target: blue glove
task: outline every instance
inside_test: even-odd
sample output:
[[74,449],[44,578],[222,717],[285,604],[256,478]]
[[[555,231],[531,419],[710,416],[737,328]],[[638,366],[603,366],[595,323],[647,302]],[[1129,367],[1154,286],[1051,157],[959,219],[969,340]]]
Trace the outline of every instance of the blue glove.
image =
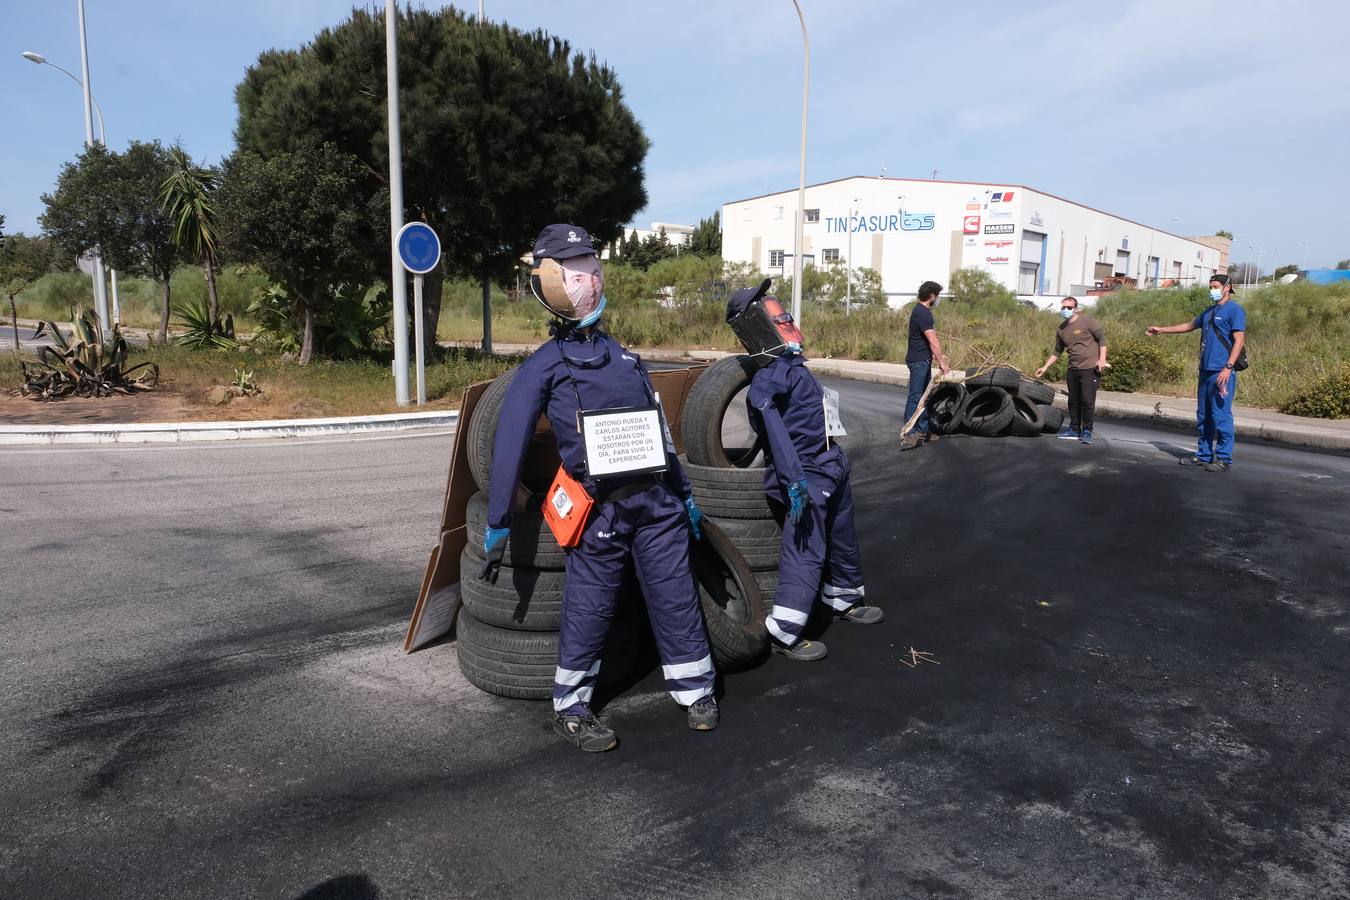
[[803,478],[791,483],[788,488],[788,494],[790,503],[788,513],[789,520],[794,524],[798,523],[806,506],[810,501],[807,479]]
[[486,562],[480,574],[480,579],[495,584],[497,580],[507,544],[509,528],[496,528],[489,526],[485,530],[483,551]]
[[693,535],[696,540],[701,540],[701,530],[700,525],[703,515],[692,496],[685,498],[684,504],[688,514]]

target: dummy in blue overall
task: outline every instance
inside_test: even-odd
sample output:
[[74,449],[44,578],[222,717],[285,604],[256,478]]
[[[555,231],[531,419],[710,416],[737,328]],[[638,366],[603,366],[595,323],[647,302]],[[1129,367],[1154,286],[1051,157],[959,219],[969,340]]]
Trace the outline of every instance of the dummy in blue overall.
[[818,598],[837,616],[861,624],[876,624],[884,618],[881,609],[864,605],[865,588],[853,515],[849,459],[841,447],[827,439],[824,392],[807,368],[801,352],[801,332],[773,297],[764,296],[770,283],[767,279],[757,288],[738,290],[728,302],[727,319],[749,353],[763,364],[752,379],[746,398],[751,425],[766,443],[765,490],[783,529],[778,583],[767,624],[775,651],[804,662],[825,657],[826,649],[820,641],[800,640],[812,609]]
[[699,731],[716,726],[719,712],[713,695],[715,675],[689,555],[690,527],[697,538],[699,513],[673,447],[667,443],[664,473],[589,478],[584,441],[578,430],[578,411],[653,406],[656,402],[648,374],[638,357],[596,326],[604,305],[602,276],[590,237],[578,226],[556,225],[547,227],[536,240],[532,289],[557,320],[552,337],[521,365],[507,391],[496,435],[489,496],[484,577],[494,577],[505,549],[511,509],[526,450],[541,412],[549,418],[564,468],[596,501],[579,544],[567,553],[559,653],[553,696],[556,731],[585,751],[603,751],[617,745],[616,737],[589,710],[602,650],[617,606],[626,563],[633,560],[658,646],[666,687],[678,704],[689,708],[689,725]]

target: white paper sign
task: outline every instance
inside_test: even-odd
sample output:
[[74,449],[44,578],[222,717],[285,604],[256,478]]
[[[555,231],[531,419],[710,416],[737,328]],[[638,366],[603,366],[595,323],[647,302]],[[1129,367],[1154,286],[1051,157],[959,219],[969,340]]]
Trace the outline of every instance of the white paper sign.
[[840,416],[839,392],[828,388],[823,388],[823,405],[827,439],[847,435]]
[[460,584],[456,582],[442,588],[428,596],[405,641],[405,652],[411,652],[439,637],[449,631],[460,602]]
[[582,436],[586,450],[588,474],[592,477],[600,477],[648,473],[662,471],[666,468],[666,454],[661,415],[657,406],[614,410],[584,411],[580,414]]

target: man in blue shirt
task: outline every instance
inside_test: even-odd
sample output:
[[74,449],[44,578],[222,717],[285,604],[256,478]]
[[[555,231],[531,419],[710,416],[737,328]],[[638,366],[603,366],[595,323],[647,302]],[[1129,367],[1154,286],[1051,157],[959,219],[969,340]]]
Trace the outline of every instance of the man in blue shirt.
[[[932,310],[942,289],[941,285],[933,281],[926,281],[919,288],[917,302],[910,315],[906,364],[908,371],[908,392],[903,422],[907,423],[913,417],[931,377],[932,366],[935,360],[941,372],[947,372],[947,361],[936,334]],[[937,438],[930,433],[926,409],[908,434],[902,434],[901,451],[910,450]]]
[[1182,465],[1199,466],[1210,472],[1226,472],[1231,464],[1234,441],[1233,407],[1237,384],[1235,368],[1245,346],[1245,311],[1232,297],[1232,285],[1228,275],[1216,273],[1210,281],[1210,297],[1213,303],[1190,322],[1165,327],[1149,326],[1146,333],[1150,336],[1165,333],[1185,333],[1199,329],[1202,333],[1197,392],[1197,427],[1199,438],[1196,455],[1182,461]]
[[717,726],[720,713],[714,696],[715,674],[689,556],[689,534],[698,539],[700,514],[672,443],[665,439],[665,469],[595,478],[588,470],[588,452],[579,428],[579,413],[657,406],[652,386],[642,361],[603,331],[598,323],[605,306],[602,271],[588,232],[575,225],[558,224],[546,227],[536,239],[530,289],[555,318],[549,339],[519,367],[507,390],[495,438],[483,554],[486,561],[481,578],[494,581],[506,548],[512,509],[526,452],[542,411],[550,422],[564,468],[595,501],[579,543],[568,551],[553,702],[555,731],[583,751],[601,752],[617,746],[616,734],[591,713],[589,704],[600,667],[600,656],[618,603],[626,565],[634,564],[657,643],[667,690],[687,710],[689,727],[704,732]]

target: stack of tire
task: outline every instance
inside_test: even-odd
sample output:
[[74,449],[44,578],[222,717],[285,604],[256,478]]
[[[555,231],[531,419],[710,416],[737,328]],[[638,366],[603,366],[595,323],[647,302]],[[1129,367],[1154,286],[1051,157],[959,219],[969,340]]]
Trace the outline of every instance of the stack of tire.
[[964,383],[946,382],[935,385],[928,398],[930,430],[941,435],[963,433],[986,437],[1005,435],[1028,437],[1057,432],[1062,424],[1063,412],[1052,406],[1056,391],[1048,385],[1025,377],[1015,368],[997,367],[990,369],[967,369]]
[[[527,475],[517,492],[530,498],[513,509],[509,538],[495,585],[478,577],[485,563],[482,551],[487,520],[487,499],[497,425],[514,370],[499,377],[480,397],[468,427],[466,459],[478,491],[469,500],[466,511],[466,545],[461,557],[461,607],[456,627],[458,665],[468,681],[486,692],[525,700],[551,697],[557,660],[567,553],[558,545],[541,512],[542,495],[551,480]],[[759,656],[766,646],[762,612],[752,576],[729,537],[714,526],[704,529],[704,540],[693,545],[691,554],[715,663],[722,669],[736,668]],[[621,600],[607,640],[597,687],[603,692],[628,678],[650,642],[644,606],[637,598],[636,579],[630,570],[621,591]]]
[[745,435],[739,446],[726,447],[722,427],[729,408],[747,386],[758,367],[748,356],[729,357],[711,365],[692,388],[684,405],[682,431],[685,453],[682,461],[701,511],[736,543],[758,586],[765,612],[770,611],[777,584],[782,532],[766,499],[761,447],[754,433]]

